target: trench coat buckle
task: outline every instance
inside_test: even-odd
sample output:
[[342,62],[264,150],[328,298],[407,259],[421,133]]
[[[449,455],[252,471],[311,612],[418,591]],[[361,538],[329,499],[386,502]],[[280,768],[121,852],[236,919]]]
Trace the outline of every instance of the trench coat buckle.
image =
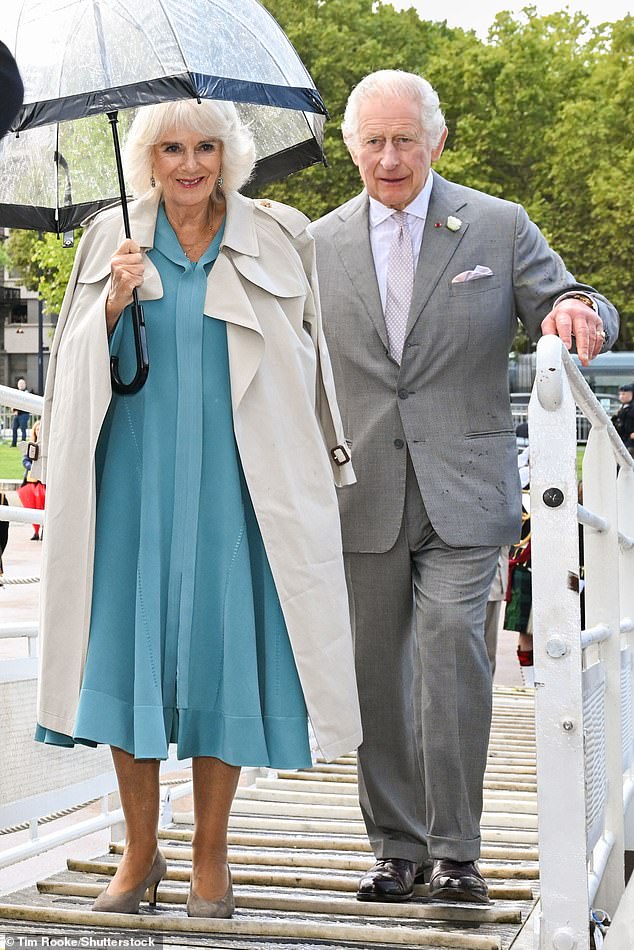
[[330,453],[333,460],[338,466],[342,466],[351,461],[351,457],[346,447],[340,444],[332,449]]

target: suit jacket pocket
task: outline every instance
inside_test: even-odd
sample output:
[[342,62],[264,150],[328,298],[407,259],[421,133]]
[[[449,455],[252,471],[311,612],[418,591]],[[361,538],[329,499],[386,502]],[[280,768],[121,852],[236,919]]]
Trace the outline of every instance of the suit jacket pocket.
[[476,278],[458,283],[450,283],[450,296],[455,298],[472,296],[494,290],[500,288],[500,278],[494,275]]
[[503,429],[499,429],[465,433],[465,439],[470,440],[483,438],[515,436],[514,430],[509,428],[505,428]]

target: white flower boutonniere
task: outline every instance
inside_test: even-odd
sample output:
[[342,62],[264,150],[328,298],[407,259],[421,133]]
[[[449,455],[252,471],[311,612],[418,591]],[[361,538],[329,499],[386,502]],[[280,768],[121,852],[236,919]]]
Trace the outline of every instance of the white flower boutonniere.
[[446,227],[451,231],[456,232],[460,229],[462,225],[462,220],[454,216],[448,216],[446,223]]

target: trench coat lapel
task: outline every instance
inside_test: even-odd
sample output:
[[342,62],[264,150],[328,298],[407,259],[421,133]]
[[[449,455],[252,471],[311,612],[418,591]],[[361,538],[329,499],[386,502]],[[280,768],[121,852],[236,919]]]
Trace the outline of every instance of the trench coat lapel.
[[[219,254],[208,278],[204,309],[206,315],[226,322],[231,369],[232,398],[234,410],[238,407],[260,364],[264,353],[263,333],[250,296],[241,275],[249,282],[277,296],[284,297],[294,296],[303,291],[289,276],[289,269],[284,267],[282,260],[279,267],[261,267],[259,242],[254,217],[254,203],[233,192],[226,194],[226,212],[225,229]],[[152,200],[141,200],[130,203],[131,234],[144,250],[153,247],[157,210],[156,202]],[[159,273],[150,258],[146,257],[144,282],[138,296],[143,300],[159,299],[163,293]],[[103,277],[109,272],[109,255],[95,255],[96,259],[108,261]]]
[[370,242],[369,227],[368,196],[364,191],[351,206],[346,207],[346,216],[340,228],[335,234],[333,240],[339,252],[341,260],[385,348],[389,349],[387,335]]
[[421,250],[415,275],[411,307],[407,327],[407,336],[411,332],[426,306],[433,292],[468,230],[469,224],[463,220],[459,231],[451,231],[446,226],[447,217],[456,216],[466,203],[463,195],[459,195],[451,184],[434,172],[434,181],[424,228]]
[[[261,326],[246,288],[239,274],[250,268],[252,272],[246,275],[252,283],[258,283],[259,265],[259,244],[256,230],[252,203],[236,193],[228,193],[226,197],[226,210],[225,229],[219,255],[215,262],[208,279],[204,310],[208,316],[226,321],[233,408],[237,409],[257,371],[264,353],[264,340]],[[274,272],[270,278],[274,285]],[[276,290],[269,285],[266,289]]]

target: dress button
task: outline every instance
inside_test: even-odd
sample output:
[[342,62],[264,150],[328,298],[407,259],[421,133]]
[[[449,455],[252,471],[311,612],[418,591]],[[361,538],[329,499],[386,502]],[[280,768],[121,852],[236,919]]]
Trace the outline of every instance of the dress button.
[[402,449],[404,446],[404,442],[402,439],[398,438],[394,440],[394,446],[398,449]]
[[409,395],[408,391],[404,389],[400,389],[398,392],[398,397],[401,399],[407,399]]

